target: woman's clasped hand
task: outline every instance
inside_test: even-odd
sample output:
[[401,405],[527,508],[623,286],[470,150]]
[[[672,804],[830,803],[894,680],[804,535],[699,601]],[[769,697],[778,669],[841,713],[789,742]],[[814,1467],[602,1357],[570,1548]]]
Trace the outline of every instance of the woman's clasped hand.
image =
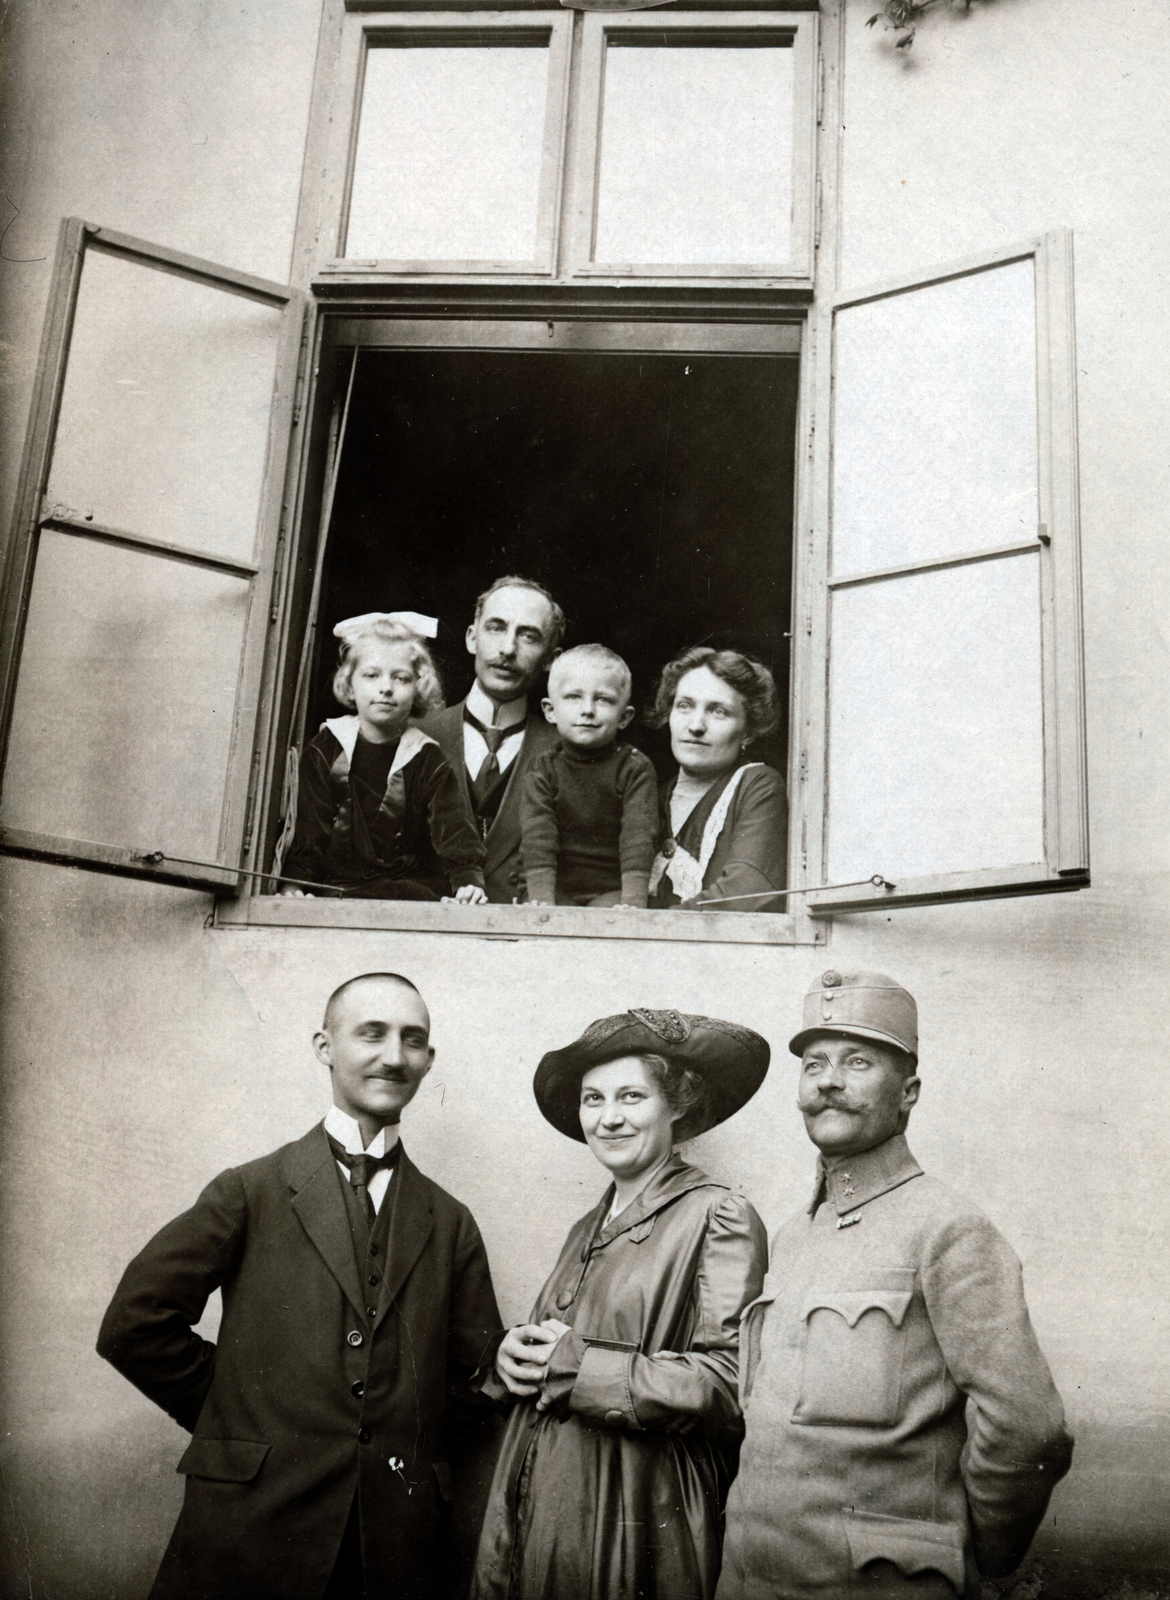
[[[497,1371],[510,1393],[520,1397],[539,1396],[540,1387],[546,1379],[549,1359],[556,1344],[563,1335],[572,1331],[568,1325],[552,1317],[539,1324],[525,1324],[509,1330],[502,1341],[497,1354]],[[545,1410],[548,1402],[537,1398],[537,1411]]]

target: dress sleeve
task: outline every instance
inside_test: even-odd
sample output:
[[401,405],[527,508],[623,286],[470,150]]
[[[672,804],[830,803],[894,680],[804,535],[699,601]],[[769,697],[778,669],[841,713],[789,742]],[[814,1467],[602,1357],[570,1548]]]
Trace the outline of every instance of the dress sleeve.
[[725,826],[733,830],[726,851],[718,849],[723,859],[717,878],[705,884],[697,896],[682,903],[690,909],[715,899],[761,893],[759,901],[741,901],[726,908],[752,911],[768,907],[762,891],[784,888],[786,871],[784,855],[787,818],[786,794],[783,778],[773,768],[763,767],[744,776]]
[[631,749],[622,777],[622,815],[619,845],[623,903],[644,908],[648,901],[649,876],[655,853],[658,824],[657,775],[652,763],[641,751]]
[[553,903],[556,897],[556,878],[559,855],[559,833],[555,809],[556,795],[555,775],[547,759],[541,756],[529,768],[523,777],[520,799],[521,853],[529,900]]
[[767,1263],[767,1244],[764,1226],[753,1207],[744,1198],[725,1192],[712,1207],[694,1282],[695,1328],[688,1350],[644,1356],[587,1344],[576,1334],[564,1336],[553,1351],[545,1398],[590,1421],[642,1431],[683,1432],[701,1422],[714,1432],[737,1428],[740,1416],[738,1389],[738,1340],[740,1312],[759,1294]]
[[469,884],[484,888],[483,867],[485,848],[467,808],[455,774],[437,746],[428,746],[425,753],[433,763],[427,790],[428,822],[432,844],[447,875],[452,891]]
[[307,744],[300,766],[296,824],[292,845],[283,863],[282,876],[315,883],[328,882],[324,861],[332,833],[334,809],[330,783],[331,759],[318,736]]
[[987,1218],[966,1215],[943,1227],[931,1259],[923,1268],[923,1290],[934,1333],[953,1379],[970,1400],[968,1440],[960,1463],[970,1511],[977,1565],[982,1574],[993,1579],[1015,1569],[1023,1558],[1046,1509],[1053,1487],[1069,1469],[1073,1441],[1065,1429],[1063,1406],[1034,1333],[1025,1301],[1020,1263],[1011,1248]]
[[231,1278],[238,1268],[246,1230],[246,1195],[238,1173],[230,1169],[212,1181],[189,1210],[165,1226],[128,1266],[102,1322],[96,1352],[188,1431],[193,1431],[214,1375],[215,1346],[193,1331],[212,1292]]

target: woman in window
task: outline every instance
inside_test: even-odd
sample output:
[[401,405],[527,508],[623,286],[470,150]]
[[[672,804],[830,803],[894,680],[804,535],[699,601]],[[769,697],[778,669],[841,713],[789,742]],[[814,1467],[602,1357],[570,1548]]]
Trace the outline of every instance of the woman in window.
[[537,1298],[530,1322],[507,1333],[486,1391],[513,1406],[492,1486],[469,1600],[711,1600],[719,1574],[722,1506],[736,1467],[742,1427],[737,1387],[739,1314],[759,1294],[767,1259],[764,1226],[749,1203],[675,1154],[672,1146],[725,1120],[753,1095],[767,1071],[770,1049],[762,1036],[735,1024],[668,1011],[639,1010],[596,1021],[572,1045],[543,1056],[533,1086],[540,1111],[559,1132],[586,1144],[613,1180],[596,1207],[571,1229],[552,1274]]
[[773,893],[785,886],[786,796],[782,775],[764,763],[745,760],[745,747],[774,728],[779,720],[778,694],[770,671],[737,651],[695,646],[664,667],[649,725],[669,725],[678,772],[663,788],[661,802],[663,842],[652,871],[650,906],[748,911],[781,910],[786,902]]

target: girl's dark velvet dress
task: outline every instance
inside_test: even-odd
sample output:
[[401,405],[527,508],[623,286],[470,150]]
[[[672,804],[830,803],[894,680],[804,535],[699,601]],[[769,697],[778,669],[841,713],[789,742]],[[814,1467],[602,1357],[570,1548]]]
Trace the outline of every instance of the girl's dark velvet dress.
[[412,725],[395,745],[374,745],[361,738],[356,715],[329,720],[309,744],[302,759],[294,839],[283,866],[283,876],[310,882],[347,897],[436,900],[469,883],[482,887],[484,849],[459,790],[457,780],[435,741]]

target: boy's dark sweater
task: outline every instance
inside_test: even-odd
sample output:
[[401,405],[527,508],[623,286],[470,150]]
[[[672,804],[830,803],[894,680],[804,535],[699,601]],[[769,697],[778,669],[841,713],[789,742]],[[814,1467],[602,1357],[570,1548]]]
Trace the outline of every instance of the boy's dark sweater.
[[521,847],[529,900],[553,902],[558,898],[582,902],[620,889],[623,903],[645,906],[658,829],[656,771],[647,757],[632,746],[614,743],[600,750],[582,751],[561,743],[535,760],[525,775],[521,798]]

